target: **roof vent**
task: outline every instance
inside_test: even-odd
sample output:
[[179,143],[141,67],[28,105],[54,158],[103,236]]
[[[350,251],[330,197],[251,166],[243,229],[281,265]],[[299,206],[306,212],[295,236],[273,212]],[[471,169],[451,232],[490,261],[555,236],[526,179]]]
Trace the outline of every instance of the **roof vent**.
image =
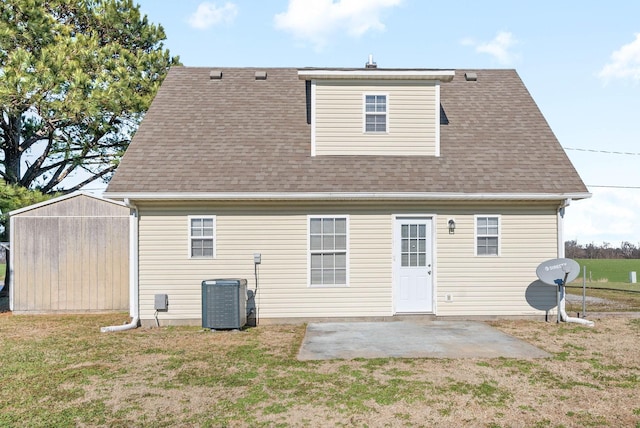
[[214,80],[215,79],[221,79],[222,77],[222,71],[220,70],[213,70],[211,71],[210,72],[210,79]]
[[466,73],[465,74],[465,80],[468,81],[477,81],[477,73],[473,72],[468,72]]
[[267,72],[265,71],[256,71],[255,74],[255,79],[258,80],[266,80],[267,78]]
[[365,68],[369,68],[367,69],[373,68],[377,68],[377,64],[373,61],[373,56],[371,53],[368,58],[368,62],[365,64]]

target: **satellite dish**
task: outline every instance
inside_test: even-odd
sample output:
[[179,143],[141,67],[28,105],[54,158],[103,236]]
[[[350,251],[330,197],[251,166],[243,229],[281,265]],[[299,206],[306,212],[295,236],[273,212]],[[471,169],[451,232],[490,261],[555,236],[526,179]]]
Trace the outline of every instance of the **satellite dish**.
[[550,285],[563,285],[576,279],[580,272],[580,266],[576,261],[566,258],[559,258],[545,261],[538,266],[536,270],[536,273],[539,279],[543,282]]

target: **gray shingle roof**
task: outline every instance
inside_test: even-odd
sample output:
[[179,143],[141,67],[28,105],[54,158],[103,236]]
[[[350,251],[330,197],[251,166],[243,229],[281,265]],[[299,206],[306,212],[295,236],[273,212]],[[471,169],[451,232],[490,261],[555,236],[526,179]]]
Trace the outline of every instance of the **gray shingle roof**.
[[[377,156],[310,156],[310,126],[307,119],[307,101],[305,81],[298,78],[297,69],[221,68],[223,79],[210,79],[211,68],[174,67],[170,71],[125,155],[108,188],[108,194],[202,192],[210,193],[303,192],[420,192],[486,194],[568,194],[587,193],[586,188],[515,70],[473,70],[478,76],[477,81],[466,81],[463,74],[472,70],[457,70],[453,81],[441,84],[441,106],[449,122],[441,126],[441,157]],[[267,70],[267,80],[255,80],[255,71]]]

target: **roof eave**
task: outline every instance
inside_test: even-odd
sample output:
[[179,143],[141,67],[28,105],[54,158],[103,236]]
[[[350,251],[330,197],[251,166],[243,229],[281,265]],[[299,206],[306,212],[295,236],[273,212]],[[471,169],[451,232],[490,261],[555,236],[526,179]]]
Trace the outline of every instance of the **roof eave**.
[[334,201],[349,200],[372,201],[563,201],[568,199],[575,200],[590,198],[592,194],[588,192],[558,193],[451,193],[429,192],[309,192],[302,193],[298,192],[235,192],[231,193],[219,192],[106,192],[104,196],[113,199],[128,199],[132,201],[184,201],[207,200],[227,201],[231,200],[238,201],[289,201],[293,200],[306,201]]
[[315,79],[319,80],[338,79],[365,79],[388,80],[434,80],[445,82],[451,81],[455,75],[455,70],[405,70],[383,69],[367,69],[345,70],[317,69],[311,70],[298,70],[298,76],[300,80],[311,80]]

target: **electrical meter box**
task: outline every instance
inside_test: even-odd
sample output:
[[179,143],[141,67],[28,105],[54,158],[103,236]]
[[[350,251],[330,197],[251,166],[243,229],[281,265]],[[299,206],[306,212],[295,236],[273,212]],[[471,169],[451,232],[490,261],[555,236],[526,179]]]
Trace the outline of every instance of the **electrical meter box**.
[[202,281],[202,324],[203,328],[214,329],[241,329],[247,322],[247,279],[214,279]]

